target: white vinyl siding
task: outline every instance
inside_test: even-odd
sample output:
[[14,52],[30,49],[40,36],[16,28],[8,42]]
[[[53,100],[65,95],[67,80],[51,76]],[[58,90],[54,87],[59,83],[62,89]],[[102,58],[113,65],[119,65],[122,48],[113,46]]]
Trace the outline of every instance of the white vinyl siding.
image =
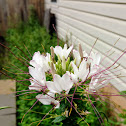
[[[45,9],[50,7],[52,14],[53,12],[56,16],[57,20],[57,28],[59,36],[65,40],[67,35],[71,44],[72,41],[76,46],[80,43],[82,44],[84,51],[85,49],[88,53],[90,51],[96,39],[98,38],[98,40],[95,46],[94,47],[93,51],[100,52],[103,58],[107,53],[107,51],[111,49],[110,56],[105,58],[104,62],[102,63],[102,67],[107,67],[113,64],[122,53],[122,52],[126,47],[126,0],[60,0],[56,2],[58,3],[52,3],[48,0],[49,1],[45,1]],[[114,66],[113,68],[119,65],[120,64],[118,68],[111,71],[110,70],[111,74],[120,74],[121,72],[121,76],[126,76],[126,55],[123,55],[117,62]],[[111,83],[116,87],[119,91],[126,90],[126,77],[122,77],[120,78],[112,79]],[[114,46],[115,42],[119,39],[119,41]]]

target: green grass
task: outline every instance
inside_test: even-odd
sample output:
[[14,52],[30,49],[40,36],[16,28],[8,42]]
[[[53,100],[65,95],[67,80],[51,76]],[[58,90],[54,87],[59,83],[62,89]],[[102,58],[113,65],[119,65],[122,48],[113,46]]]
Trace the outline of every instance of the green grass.
[[[34,20],[34,14],[33,17],[30,17],[29,21],[25,23],[20,23],[17,28],[13,28],[8,30],[6,38],[7,44],[6,46],[10,48],[11,52],[9,51],[7,51],[7,56],[6,61],[4,65],[5,67],[3,68],[7,69],[7,73],[10,77],[15,79],[18,80],[24,80],[24,78],[27,78],[28,80],[29,76],[28,75],[20,74],[12,74],[15,73],[21,73],[23,72],[18,69],[28,72],[28,68],[23,64],[24,62],[25,64],[27,63],[24,59],[23,57],[25,57],[28,61],[32,59],[31,54],[33,57],[33,55],[36,51],[40,51],[42,53],[50,52],[50,46],[56,46],[57,44],[57,38],[55,35],[52,37],[47,33],[45,28],[41,27],[38,22],[39,21]],[[44,115],[50,110],[51,106],[43,106],[39,101],[32,109],[32,111],[28,112],[24,118],[23,122],[21,124],[21,120],[25,113],[29,110],[36,100],[35,98],[36,94],[30,94],[30,96],[25,95],[17,97],[17,125],[20,126],[28,126],[30,123],[41,120]],[[25,86],[17,82],[16,85],[17,91],[26,90],[28,90],[28,86]],[[48,125],[51,124],[51,120],[45,120],[43,121],[44,125]],[[24,81],[26,82],[21,82],[26,85],[30,85],[30,82],[28,81]],[[38,122],[32,125],[32,126],[36,125]],[[12,55],[12,51],[15,55],[16,56]],[[20,61],[24,60],[23,61],[23,62],[22,64]],[[32,100],[27,100],[29,99],[34,99]],[[18,49],[19,47],[20,49],[20,50]],[[19,93],[18,93],[16,94],[21,94]],[[58,125],[60,125],[59,122]],[[18,57],[19,59],[16,58]],[[30,51],[30,55],[29,53]]]

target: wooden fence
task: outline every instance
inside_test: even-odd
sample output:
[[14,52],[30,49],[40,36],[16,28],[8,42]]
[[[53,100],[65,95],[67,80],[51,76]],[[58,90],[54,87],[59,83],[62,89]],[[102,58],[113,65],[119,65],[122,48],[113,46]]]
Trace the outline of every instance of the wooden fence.
[[29,11],[28,12],[30,5],[34,6],[36,10],[41,24],[43,24],[44,8],[44,0],[0,0],[0,36],[4,35],[5,33],[8,28],[9,27],[13,24],[17,24],[17,22],[22,21],[26,21],[28,19]]

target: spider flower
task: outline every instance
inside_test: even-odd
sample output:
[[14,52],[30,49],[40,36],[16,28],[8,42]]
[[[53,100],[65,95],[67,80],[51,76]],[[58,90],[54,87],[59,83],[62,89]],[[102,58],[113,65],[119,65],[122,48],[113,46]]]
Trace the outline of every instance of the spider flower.
[[[77,50],[73,49],[73,55],[76,60],[76,64],[78,67],[81,61],[81,57],[80,54]],[[83,56],[84,58],[88,57],[88,55],[84,50],[83,52]]]
[[[39,51],[34,53],[32,60],[31,60],[29,64],[33,66],[29,66],[29,72],[32,77],[30,79],[31,84],[29,87],[30,90],[35,90],[40,92],[37,93],[41,93],[36,96],[36,97],[42,104],[47,105],[54,104],[55,108],[59,108],[60,104],[60,100],[65,97],[68,96],[71,89],[77,86],[82,86],[82,87],[79,88],[83,88],[83,85],[87,82],[85,81],[90,81],[86,86],[84,90],[88,89],[90,93],[91,92],[95,92],[100,88],[104,87],[107,83],[107,82],[102,73],[98,74],[99,70],[99,66],[101,57],[98,53],[93,53],[92,51],[89,55],[84,51],[82,51],[82,47],[78,53],[78,51],[74,49],[73,52],[73,56],[74,56],[73,60],[70,60],[71,57],[69,55],[71,51],[73,48],[73,46],[70,46],[67,50],[67,46],[65,43],[64,48],[57,46],[55,48],[51,47],[51,57],[49,53],[46,53],[46,56],[41,54],[40,53]],[[57,55],[57,60],[53,58],[55,58],[54,53]],[[77,85],[75,84],[79,82],[82,84]],[[76,89],[73,95],[74,98],[74,94],[76,91]]]
[[46,78],[45,73],[41,67],[39,68],[37,65],[34,69],[34,67],[29,66],[29,72],[32,77],[33,78],[30,78],[31,85],[29,87],[30,90],[35,90],[39,91],[42,90],[42,87],[45,86]]
[[55,74],[54,77],[54,81],[47,81],[46,84],[48,88],[50,91],[51,92],[55,93],[59,93],[59,95],[62,91],[66,91],[64,92],[69,93],[69,91],[73,85],[73,83],[68,74],[64,74],[61,78],[59,75]]
[[67,59],[67,57],[68,57],[70,53],[73,48],[73,46],[70,46],[67,50],[67,44],[65,44],[63,50],[62,47],[58,46],[57,45],[54,49],[54,53],[61,58],[62,61],[64,55],[65,59]]
[[88,70],[86,64],[87,66],[87,64],[85,60],[83,60],[80,65],[79,68],[73,63],[75,62],[71,62],[74,72],[74,77],[72,74],[72,77],[77,78],[82,80],[83,83],[87,77],[89,73],[89,68]]
[[48,92],[47,95],[39,94],[35,97],[43,104],[46,105],[54,104],[55,106],[55,108],[59,108],[60,104],[58,100],[55,100],[54,95],[55,97],[55,94],[50,92]]
[[89,92],[95,92],[99,89],[107,85],[109,81],[109,79],[106,79],[103,74],[99,74],[99,75],[92,77],[91,82],[89,84]]
[[32,65],[34,67],[40,67],[46,72],[50,70],[49,61],[50,63],[50,54],[48,53],[46,53],[46,56],[40,54],[39,50],[38,52],[35,52],[31,61],[30,60],[30,65]]

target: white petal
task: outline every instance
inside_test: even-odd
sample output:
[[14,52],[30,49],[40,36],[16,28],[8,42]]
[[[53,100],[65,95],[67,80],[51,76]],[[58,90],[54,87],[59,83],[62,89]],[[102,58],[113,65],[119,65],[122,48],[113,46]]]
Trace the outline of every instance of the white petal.
[[66,60],[68,56],[73,48],[73,44],[72,46],[70,46],[68,50],[64,50],[64,54],[63,54],[65,57]]
[[59,55],[62,60],[62,48],[60,46],[56,46],[54,49],[54,53],[58,56]]
[[41,66],[42,66],[43,62],[43,58],[39,51],[37,52],[35,52],[32,59],[33,60],[38,64]]
[[62,85],[62,80],[60,76],[56,74],[54,76],[54,81],[55,87],[56,87],[58,92],[61,92],[63,90]]
[[49,62],[50,62],[50,54],[48,53],[46,53],[46,61]]
[[109,81],[110,80],[105,80],[105,79],[102,75],[101,73],[100,75],[99,75],[92,77],[91,82],[89,85],[89,91],[93,92],[96,91],[101,88],[107,85]]
[[43,104],[46,105],[50,105],[51,104],[51,100],[48,95],[47,95],[40,94],[35,97]]
[[59,108],[60,106],[60,102],[56,100],[52,102],[57,106],[54,108]]
[[47,86],[50,91],[51,92],[55,93],[59,93],[63,91],[63,90],[68,91],[66,90],[70,90],[70,89],[73,85],[73,83],[68,74],[64,74],[61,78],[59,75],[55,74],[54,77],[54,82],[48,81],[46,82]]
[[70,77],[74,83],[77,83],[78,82],[78,78],[75,74],[71,73],[68,71],[65,72],[70,76]]
[[56,93],[60,93],[55,86],[55,83],[51,81],[47,81],[46,84],[48,88],[50,91],[51,92]]
[[44,87],[45,83],[42,83],[46,80],[45,75],[45,74],[42,69],[32,68],[34,67],[29,66],[28,69],[29,67],[29,72],[32,77],[37,81],[40,82]]
[[88,57],[88,55],[84,50],[83,53],[83,57]]
[[96,57],[96,61],[95,64],[98,65],[100,64],[101,56],[99,53],[97,53],[95,59]]
[[[56,105],[56,107],[55,108],[59,108],[60,105],[59,101],[56,100],[56,101],[54,97],[52,97],[52,95],[55,95],[51,93],[48,93],[47,95],[40,94],[35,97],[38,99],[42,104],[44,104],[44,105],[49,105],[52,104],[52,103]],[[51,97],[50,97],[51,96]]]
[[67,50],[67,44],[64,45],[64,50]]
[[41,55],[39,51],[37,52],[35,52],[32,59],[36,61],[40,58]]
[[85,80],[89,72],[86,68],[86,66],[87,62],[84,60],[83,60],[80,65],[79,69],[79,73],[78,76],[81,80],[82,78],[82,81],[86,81]]
[[79,71],[77,67],[74,63],[75,62],[71,62],[72,68],[73,66],[74,74],[78,76],[78,73]]
[[86,69],[86,64],[88,63],[84,60],[83,60],[80,65],[79,68],[79,72],[82,71],[84,71],[85,73]]
[[73,85],[73,83],[68,74],[64,74],[62,77],[63,82],[62,80],[63,84],[62,82],[63,91],[64,89],[66,91],[71,89]]
[[30,65],[31,65],[35,67],[37,67],[38,64],[34,61],[36,60],[32,60],[30,61]]
[[38,91],[42,90],[42,86],[44,85],[40,85],[42,84],[36,81],[32,78],[30,78],[31,85],[29,86],[29,90],[37,90]]
[[74,58],[76,58],[76,65],[79,66],[81,59],[80,55],[78,51],[74,49],[73,52]]

